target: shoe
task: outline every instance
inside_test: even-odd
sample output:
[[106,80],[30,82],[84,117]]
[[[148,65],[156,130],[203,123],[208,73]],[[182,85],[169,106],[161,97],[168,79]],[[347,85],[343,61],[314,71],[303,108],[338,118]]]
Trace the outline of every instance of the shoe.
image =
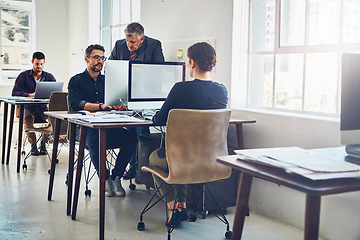
[[180,215],[180,221],[187,221],[189,219],[189,215],[188,214],[187,209],[181,208],[179,208],[183,210],[181,211],[180,212],[181,217]]
[[119,176],[116,176],[115,180],[113,180],[114,190],[115,195],[119,197],[125,197],[126,195],[125,191],[121,184],[121,180]]
[[47,153],[45,142],[41,141],[40,151],[39,154],[42,155],[46,155]]
[[175,210],[172,215],[171,217],[170,224],[168,220],[167,219],[166,225],[167,227],[174,228],[181,222],[181,212],[177,210]]
[[136,177],[136,169],[133,165],[123,176],[124,181],[125,180],[129,180],[132,179]]
[[36,156],[40,155],[40,154],[37,148],[36,143],[32,144],[31,145],[31,155]]
[[108,197],[113,197],[115,195],[114,190],[113,181],[110,177],[109,179],[105,180],[105,196]]

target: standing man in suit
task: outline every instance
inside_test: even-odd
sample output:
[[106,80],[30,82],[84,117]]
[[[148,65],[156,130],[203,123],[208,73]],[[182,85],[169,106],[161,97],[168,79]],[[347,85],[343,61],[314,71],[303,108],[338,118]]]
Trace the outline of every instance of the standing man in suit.
[[[34,68],[21,72],[16,79],[15,84],[12,91],[12,96],[35,97],[35,90],[37,82],[44,81],[48,81],[55,82],[56,80],[54,76],[50,73],[43,71],[45,63],[45,55],[41,52],[34,52],[31,62]],[[37,105],[29,105],[25,106],[24,119],[25,128],[33,128],[33,125],[35,118],[45,121],[48,119],[44,112],[47,111],[47,104],[39,104]],[[29,132],[25,134],[27,134],[28,140],[31,145],[31,155],[46,155],[47,153],[45,143],[49,140],[49,135],[44,133],[42,136],[39,153],[36,143],[36,134],[33,132]]]
[[164,62],[164,58],[160,41],[146,36],[144,34],[144,29],[142,25],[135,22],[128,24],[124,31],[126,36],[125,39],[117,40],[108,60],[128,60],[145,61],[160,62]]
[[[116,41],[115,45],[108,60],[123,60],[142,61],[161,62],[165,62],[160,41],[146,36],[144,34],[144,29],[142,25],[135,22],[128,24],[124,31],[127,38]],[[123,179],[127,180],[130,179],[135,178],[137,170],[137,155],[136,153],[130,162],[130,169],[124,174]],[[136,131],[138,139],[140,134],[145,133],[149,133],[149,127],[139,127],[137,128],[131,128],[130,131]]]

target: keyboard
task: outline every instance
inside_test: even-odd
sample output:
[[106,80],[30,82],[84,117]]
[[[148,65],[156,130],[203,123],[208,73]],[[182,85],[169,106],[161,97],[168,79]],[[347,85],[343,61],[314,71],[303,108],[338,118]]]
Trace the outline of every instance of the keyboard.
[[126,115],[130,116],[133,115],[134,112],[131,110],[120,110],[122,111],[116,110],[111,110],[110,113],[112,113],[122,115]]

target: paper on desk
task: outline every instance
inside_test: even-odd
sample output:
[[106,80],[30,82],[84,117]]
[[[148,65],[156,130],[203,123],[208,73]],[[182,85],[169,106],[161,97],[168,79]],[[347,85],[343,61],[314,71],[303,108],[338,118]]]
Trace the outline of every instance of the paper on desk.
[[264,149],[242,150],[235,150],[241,160],[249,161],[281,168],[288,172],[296,173],[314,180],[325,179],[348,177],[360,177],[360,166],[346,162],[342,159],[318,155],[302,148],[294,147],[290,147],[286,148],[270,148]]
[[82,117],[76,118],[76,119],[83,122],[96,123],[120,123],[125,122],[123,123],[130,122],[144,122],[145,120],[129,116],[125,115],[109,114],[105,114],[103,115],[91,115],[93,116],[85,115],[80,116]]

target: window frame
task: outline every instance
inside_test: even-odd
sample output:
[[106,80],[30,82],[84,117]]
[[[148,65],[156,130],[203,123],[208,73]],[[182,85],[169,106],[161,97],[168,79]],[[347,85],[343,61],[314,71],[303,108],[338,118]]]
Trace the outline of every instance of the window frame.
[[[263,51],[251,52],[250,48],[251,40],[251,34],[250,30],[251,26],[251,0],[244,1],[238,0],[234,0],[233,25],[233,33],[232,80],[232,84],[231,107],[236,109],[243,108],[249,108],[261,110],[289,113],[297,113],[311,115],[338,117],[340,113],[340,100],[341,54],[344,52],[360,52],[360,42],[357,44],[342,43],[344,29],[343,25],[344,3],[343,1],[340,2],[341,6],[340,15],[339,44],[317,45],[308,45],[309,37],[307,36],[309,31],[309,8],[310,0],[306,0],[305,22],[305,44],[302,46],[280,46],[280,36],[281,0],[275,0],[275,16],[274,39],[274,46],[272,51]],[[318,112],[305,110],[305,86],[306,78],[305,74],[306,60],[306,55],[312,53],[337,53],[338,63],[336,89],[336,106],[335,113]],[[277,80],[275,75],[276,63],[276,55],[289,54],[302,53],[304,58],[303,62],[302,93],[301,99],[302,103],[301,110],[297,110],[275,107],[275,99],[275,85]],[[251,81],[250,76],[250,61],[251,57],[256,55],[263,56],[271,56],[273,59],[273,86],[272,107],[258,106],[250,106],[251,97],[250,86]]]
[[[103,26],[104,20],[104,0],[101,0],[100,7],[100,40],[101,44],[105,47],[107,55],[108,56],[110,55],[115,43],[120,38],[113,38],[113,34],[115,30],[119,30],[119,31],[121,35],[121,30],[125,28],[128,24],[134,21],[135,21],[133,15],[133,1],[135,0],[129,0],[130,4],[130,22],[119,23],[114,25],[113,22],[113,1],[115,0],[105,0],[110,4],[109,5],[108,7],[110,12],[107,19],[109,23],[109,26]],[[108,42],[104,44],[104,31],[108,31]],[[141,10],[141,2],[142,1],[138,0],[139,2],[140,9],[138,9],[139,13]],[[121,4],[120,2],[120,6],[121,8]],[[140,22],[140,20],[136,22]]]
[[[12,47],[29,48],[29,58],[31,61],[32,53],[34,52],[36,39],[35,32],[36,32],[35,27],[36,26],[35,21],[35,5],[34,1],[4,1],[0,3],[0,20],[2,20],[2,13],[1,9],[17,10],[29,12],[29,40],[27,44],[19,43],[9,45],[7,44],[3,44],[2,37],[2,30],[0,33],[0,43],[1,53],[3,56],[2,47]],[[30,61],[26,64],[18,64],[10,65],[4,64],[4,59],[1,60],[0,67],[0,87],[8,86],[12,86],[14,83],[17,75],[21,72],[27,69],[32,66]],[[14,71],[13,73],[14,77],[7,79],[11,81],[3,81],[3,72],[5,69]]]

